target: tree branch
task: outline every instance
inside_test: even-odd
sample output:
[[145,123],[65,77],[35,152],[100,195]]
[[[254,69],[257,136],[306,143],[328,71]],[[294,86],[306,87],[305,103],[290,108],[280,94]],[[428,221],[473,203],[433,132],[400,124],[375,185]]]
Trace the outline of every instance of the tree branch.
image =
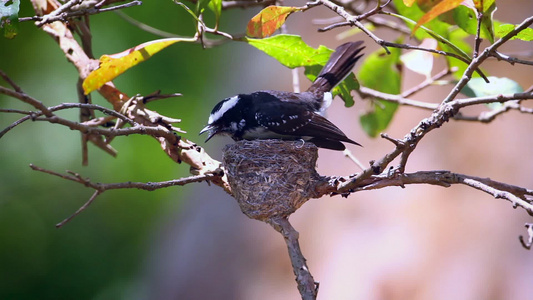
[[364,179],[360,179],[356,176],[338,177],[325,177],[316,184],[315,189],[320,196],[327,194],[332,195],[341,195],[346,196],[350,193],[385,188],[383,187],[398,186],[403,187],[409,184],[427,184],[448,187],[454,184],[463,184],[482,191],[493,196],[496,200],[500,198],[510,201],[514,207],[522,207],[529,214],[533,216],[533,190],[496,181],[489,178],[484,178],[449,172],[451,171],[421,171],[413,173],[408,173],[386,172],[376,175],[372,175]]
[[[144,97],[134,97],[125,103],[121,113],[98,105],[77,103],[65,103],[52,107],[47,107],[40,101],[23,93],[0,86],[0,94],[5,94],[27,103],[39,110],[28,115],[16,121],[0,132],[0,138],[16,126],[28,120],[37,121],[45,121],[50,123],[62,125],[85,134],[100,136],[111,138],[118,136],[125,136],[133,134],[139,134],[152,136],[160,142],[161,146],[170,158],[179,163],[184,162],[191,166],[191,172],[195,175],[210,174],[221,168],[221,163],[213,159],[199,146],[192,142],[178,136],[174,132],[183,132],[178,128],[171,125],[181,120],[166,117],[145,108],[144,103]],[[98,128],[89,122],[83,123],[76,122],[62,118],[52,112],[71,108],[84,108],[94,110],[98,110],[117,118],[120,122],[113,128]],[[231,194],[231,189],[227,181],[224,177],[212,179],[213,184],[221,186],[225,191]],[[128,123],[132,127],[124,128],[119,128],[121,123]],[[107,146],[112,139],[107,139],[106,144]],[[23,111],[16,112],[21,114]]]
[[525,29],[533,23],[533,16],[532,16],[525,19],[522,23],[517,26],[513,30],[490,46],[484,49],[484,51],[478,56],[472,59],[472,60],[461,78],[452,90],[448,95],[441,103],[446,103],[452,101],[461,91],[471,78],[474,71],[478,69],[481,64],[495,51],[502,45],[511,38],[517,35],[521,31]]
[[318,293],[319,283],[315,281],[308,268],[306,260],[301,251],[298,239],[299,239],[299,233],[293,228],[288,219],[284,217],[270,219],[267,223],[269,224],[284,237],[293,269],[295,277],[301,297],[305,300],[312,300],[316,299]]

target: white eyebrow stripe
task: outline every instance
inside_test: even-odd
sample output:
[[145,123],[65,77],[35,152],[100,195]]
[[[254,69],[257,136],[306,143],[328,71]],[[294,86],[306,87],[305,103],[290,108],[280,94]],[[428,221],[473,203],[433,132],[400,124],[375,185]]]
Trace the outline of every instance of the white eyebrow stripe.
[[229,98],[224,102],[219,110],[211,114],[208,120],[208,124],[210,125],[211,124],[222,117],[224,114],[226,112],[232,108],[236,105],[239,99],[239,96],[234,96],[230,98]]

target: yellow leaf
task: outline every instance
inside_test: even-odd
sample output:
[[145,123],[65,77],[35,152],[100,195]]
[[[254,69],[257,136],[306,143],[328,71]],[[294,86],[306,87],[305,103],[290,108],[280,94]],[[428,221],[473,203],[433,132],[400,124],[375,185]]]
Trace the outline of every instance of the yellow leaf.
[[120,75],[130,68],[148,59],[153,55],[170,45],[182,41],[194,41],[193,39],[175,38],[168,38],[147,42],[119,53],[110,55],[102,55],[100,59],[100,67],[89,74],[83,83],[83,88],[86,95],[93,91],[98,89],[107,82],[112,80]]
[[247,35],[250,37],[259,38],[263,38],[267,37],[271,35],[283,25],[287,17],[291,14],[291,13],[302,10],[297,7],[275,6],[268,6],[252,18],[249,22],[247,26]]
[[424,24],[432,20],[438,16],[446,12],[455,8],[460,5],[463,0],[443,0],[437,4],[430,9],[417,23],[413,29],[412,33],[414,34],[419,27]]
[[477,11],[480,12],[486,12],[495,1],[496,0],[473,0],[474,5]]
[[403,0],[403,2],[407,7],[411,7],[416,0]]

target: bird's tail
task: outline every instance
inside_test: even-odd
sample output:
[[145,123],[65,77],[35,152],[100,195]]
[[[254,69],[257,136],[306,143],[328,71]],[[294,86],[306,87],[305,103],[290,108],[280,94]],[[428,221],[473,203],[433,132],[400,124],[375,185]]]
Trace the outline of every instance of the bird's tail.
[[325,93],[330,91],[343,80],[347,77],[354,67],[357,61],[362,56],[359,52],[365,48],[361,46],[363,41],[359,41],[355,42],[349,42],[338,46],[324,67],[308,90],[308,92],[321,96]]

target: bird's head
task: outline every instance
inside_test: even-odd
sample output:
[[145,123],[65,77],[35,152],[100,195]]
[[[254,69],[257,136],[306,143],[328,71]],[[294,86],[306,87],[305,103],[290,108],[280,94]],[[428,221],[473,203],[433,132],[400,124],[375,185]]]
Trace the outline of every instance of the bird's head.
[[228,134],[233,135],[237,131],[242,124],[235,122],[235,115],[239,113],[238,105],[240,98],[238,95],[233,97],[227,98],[218,103],[213,109],[209,117],[207,126],[203,128],[199,133],[202,134],[207,132],[208,136],[206,142],[211,139],[214,135],[219,134]]

